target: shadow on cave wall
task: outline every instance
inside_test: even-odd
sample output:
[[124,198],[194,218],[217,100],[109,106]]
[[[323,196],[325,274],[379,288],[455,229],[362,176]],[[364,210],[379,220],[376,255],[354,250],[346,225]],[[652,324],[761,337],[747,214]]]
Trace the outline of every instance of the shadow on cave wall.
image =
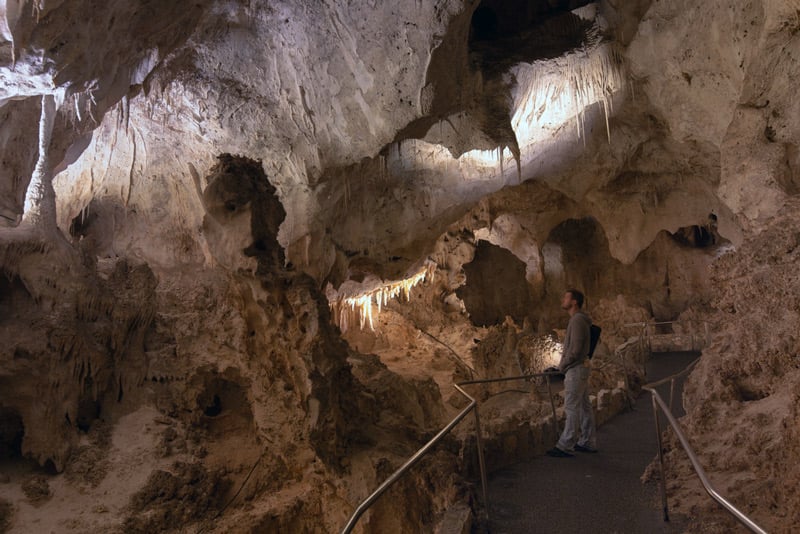
[[555,58],[567,52],[578,49],[598,39],[599,35],[593,22],[581,18],[570,11],[591,3],[586,0],[567,0],[556,2],[541,0],[483,0],[473,13],[470,23],[469,48],[472,63],[479,67],[486,78],[503,73],[513,64],[522,61],[530,62]]
[[277,196],[277,192],[264,172],[261,161],[225,153],[218,156],[218,162],[210,171],[208,178],[209,184],[203,192],[204,205],[209,215],[224,225],[241,212],[249,210],[252,242],[243,252],[248,256],[255,257],[258,261],[258,275],[272,279],[274,271],[282,271],[284,267],[284,252],[277,240],[278,231],[286,216],[286,211]]
[[[707,265],[713,260],[715,249],[723,243],[710,237],[707,230],[699,231],[696,226],[687,226],[672,234],[666,231],[660,231],[649,246],[639,254],[632,264],[626,265],[612,257],[605,232],[599,222],[590,216],[582,219],[567,219],[551,230],[542,250],[545,278],[545,299],[534,304],[534,315],[544,318],[547,325],[560,324],[559,300],[565,290],[574,287],[586,292],[589,311],[593,304],[605,298],[612,299],[620,294],[625,295],[630,304],[644,307],[656,320],[675,320],[690,303],[702,299],[709,287],[705,274]],[[687,240],[683,236],[696,234],[698,239]]]
[[7,459],[16,459],[22,456],[21,447],[25,429],[23,421],[21,416],[17,410],[0,406],[0,458]]
[[[314,414],[309,436],[312,447],[325,463],[337,470],[344,469],[341,460],[347,455],[347,447],[361,435],[358,418],[347,415],[369,412],[356,406],[361,392],[360,387],[354,380],[347,362],[347,346],[332,325],[327,300],[319,290],[317,283],[308,275],[285,263],[284,251],[277,239],[279,229],[286,217],[286,212],[260,161],[225,153],[218,156],[216,165],[210,170],[207,186],[202,194],[203,204],[207,212],[204,229],[216,228],[212,248],[223,249],[237,257],[242,254],[257,260],[256,277],[266,292],[262,300],[253,304],[254,317],[266,312],[288,338],[294,337],[291,348],[284,348],[291,355],[296,347],[304,351],[302,359],[274,358],[271,363],[275,377],[285,383],[285,391]],[[215,382],[198,401],[210,429],[218,428],[226,406],[246,406],[235,385]],[[279,352],[286,338],[260,339],[254,332],[261,327],[258,322],[251,324],[250,349],[254,354]],[[249,231],[250,237],[242,249],[233,241]],[[243,221],[247,222],[248,228],[235,226]],[[307,372],[307,379],[300,379],[303,372]]]
[[526,280],[526,265],[509,251],[486,241],[479,241],[472,262],[463,266],[466,276],[466,284],[456,291],[458,297],[462,299],[473,323],[477,326],[487,326],[502,323],[506,316],[510,316],[520,325],[528,315],[532,305],[531,289]]

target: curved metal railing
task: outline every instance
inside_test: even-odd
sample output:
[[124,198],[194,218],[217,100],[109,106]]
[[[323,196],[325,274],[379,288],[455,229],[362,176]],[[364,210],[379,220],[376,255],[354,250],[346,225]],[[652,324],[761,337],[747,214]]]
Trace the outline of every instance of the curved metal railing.
[[[766,531],[749,518],[726,499],[713,487],[693,450],[672,413],[673,400],[676,380],[691,371],[700,359],[698,358],[681,371],[663,379],[643,386],[643,389],[651,393],[654,419],[656,428],[660,469],[660,482],[663,509],[664,521],[669,521],[668,507],[666,489],[665,464],[658,410],[660,408],[679,440],[706,492],[726,510],[751,531],[760,534],[766,534]],[[668,405],[654,388],[668,382],[670,383],[670,397]]]
[[456,389],[469,400],[469,404],[429,441],[413,455],[397,470],[391,475],[368,497],[357,507],[342,530],[342,534],[350,533],[360,518],[373,503],[393,484],[398,480],[417,463],[440,441],[473,410],[475,410],[476,422],[477,443],[484,499],[487,503],[487,489],[485,467],[480,436],[480,424],[477,409],[477,401],[455,384]]
[[453,384],[456,390],[469,400],[469,404],[430,440],[418,450],[399,468],[393,473],[356,508],[341,532],[343,534],[350,534],[360,518],[378,498],[414,466],[440,441],[449,433],[468,415],[470,411],[474,411],[476,428],[476,439],[484,507],[487,519],[489,507],[487,480],[482,441],[478,402],[464,390],[462,386],[517,380],[545,377],[553,416],[554,429],[558,435],[558,425],[550,378],[559,373],[550,372],[508,377],[471,380]]
[[[660,334],[651,333],[651,329],[661,326],[680,324],[684,324],[686,321],[676,320],[670,321],[648,321],[622,324],[622,326],[628,328],[635,328],[639,329],[639,341],[643,348],[647,347],[650,351],[652,339],[660,336]],[[703,345],[697,343],[699,334],[693,330],[686,333],[676,333],[680,335],[688,336],[690,340],[691,351],[700,350]],[[693,319],[690,323],[699,323],[704,325],[705,333],[701,335],[707,338],[709,334],[709,329],[710,321],[699,319]]]
[[[476,440],[485,512],[488,520],[489,505],[485,461],[484,461],[478,402],[464,390],[462,386],[545,377],[553,416],[554,433],[558,435],[558,423],[551,385],[551,377],[559,373],[547,372],[509,377],[481,379],[460,382],[454,385],[455,389],[469,400],[469,404],[390,476],[357,507],[341,532],[345,534],[349,534],[360,518],[378,498],[424,457],[431,449],[449,433],[468,415],[470,411],[474,411],[476,427]],[[764,530],[727,500],[713,487],[700,464],[698,459],[672,413],[676,380],[689,373],[699,361],[699,357],[681,371],[663,379],[645,385],[641,388],[651,393],[656,430],[661,474],[661,490],[664,520],[669,521],[666,487],[665,470],[661,431],[658,414],[659,407],[663,412],[678,438],[703,486],[710,496],[752,532],[759,534],[768,534]],[[669,403],[665,402],[655,388],[669,382],[670,384]]]

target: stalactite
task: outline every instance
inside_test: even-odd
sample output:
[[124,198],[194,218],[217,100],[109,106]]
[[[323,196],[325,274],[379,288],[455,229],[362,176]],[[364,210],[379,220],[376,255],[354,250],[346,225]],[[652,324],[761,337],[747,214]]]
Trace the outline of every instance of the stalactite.
[[23,258],[30,255],[36,254],[45,255],[51,251],[51,243],[43,241],[38,237],[23,235],[17,240],[11,238],[6,239],[0,246],[0,269],[6,276],[11,277],[19,274],[19,265]]
[[388,304],[388,300],[400,297],[407,301],[410,299],[411,289],[425,280],[433,280],[436,267],[436,263],[427,260],[424,265],[415,273],[404,279],[385,283],[357,295],[335,294],[329,296],[329,305],[334,315],[334,319],[342,332],[346,332],[350,326],[356,322],[356,317],[361,330],[368,324],[370,329],[374,331],[373,301],[377,309],[377,314]]
[[525,130],[530,133],[534,132],[546,122],[547,116],[572,115],[576,122],[576,135],[580,139],[585,138],[585,110],[594,103],[598,103],[605,117],[609,142],[610,138],[609,116],[613,111],[612,94],[625,88],[622,57],[613,44],[603,43],[585,52],[571,53],[558,59],[538,62],[522,68],[516,73],[518,82],[524,89],[524,93],[519,96],[520,110],[514,118],[515,131]]
[[130,109],[129,100],[127,95],[124,95],[121,101],[122,115],[122,120],[125,126],[125,132],[128,133],[130,116]]
[[55,193],[52,183],[53,176],[49,158],[49,148],[56,111],[55,98],[50,94],[42,96],[41,112],[39,124],[39,156],[32,176],[25,208],[26,215],[30,216],[46,233],[53,233],[57,232],[56,221],[56,212]]

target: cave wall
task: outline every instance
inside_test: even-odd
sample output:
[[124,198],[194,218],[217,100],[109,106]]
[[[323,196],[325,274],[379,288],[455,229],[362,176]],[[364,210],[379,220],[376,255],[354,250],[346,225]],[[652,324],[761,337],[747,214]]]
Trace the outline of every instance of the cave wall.
[[[335,256],[330,230],[336,227],[337,206],[359,205],[364,199],[343,200],[352,187],[337,180],[335,192],[324,186],[326,176],[373,156],[392,142],[398,124],[408,123],[424,111],[423,95],[432,93],[425,80],[427,65],[449,21],[464,7],[458,2],[421,3],[410,1],[405,5],[340,5],[298,6],[289,1],[258,10],[247,2],[220,3],[198,22],[194,41],[164,58],[135,97],[117,107],[96,131],[80,160],[57,179],[62,225],[79,213],[93,197],[102,197],[134,209],[144,229],[123,231],[119,245],[147,255],[155,226],[168,242],[178,230],[198,244],[160,260],[169,263],[198,260],[202,255],[204,236],[198,232],[198,218],[203,216],[195,192],[214,163],[215,154],[225,152],[244,155],[262,162],[277,189],[288,216],[279,238],[290,260],[320,280],[328,274]],[[364,178],[350,178],[353,191]],[[147,234],[143,244],[136,241],[144,230]],[[368,13],[371,24],[360,24]],[[380,178],[378,167],[370,178]],[[251,73],[251,65],[261,66]]]
[[[713,334],[713,343],[705,350],[697,370],[688,378],[683,400],[687,415],[682,422],[706,469],[714,474],[715,484],[739,507],[765,529],[777,532],[790,532],[798,521],[798,497],[796,487],[800,438],[798,434],[800,363],[797,331],[800,321],[795,263],[799,245],[797,199],[792,199],[780,210],[770,226],[757,236],[748,239],[741,248],[722,257],[711,266],[710,275],[714,290],[711,301],[713,312],[707,315]],[[679,469],[670,473],[671,486],[687,512],[709,514],[709,509],[700,487],[682,476],[676,485],[676,473],[687,472],[685,457],[673,440],[668,458]],[[708,522],[722,529],[732,528],[733,520],[719,513]]]
[[[686,225],[671,233],[663,229],[632,263],[626,264],[613,257],[605,228],[588,207],[582,208],[562,193],[540,183],[528,182],[487,196],[453,226],[452,230],[469,231],[472,254],[447,256],[439,251],[432,256],[440,265],[455,272],[464,271],[463,277],[452,277],[452,290],[466,301],[469,285],[469,271],[477,243],[485,241],[503,249],[524,264],[525,287],[517,286],[508,276],[491,274],[492,267],[487,264],[483,291],[485,306],[496,319],[490,324],[498,324],[508,314],[521,326],[526,322],[543,332],[562,327],[565,319],[560,309],[560,298],[568,287],[580,288],[587,296],[587,309],[592,313],[595,306],[601,306],[595,319],[610,330],[618,330],[621,315],[607,309],[621,295],[630,307],[659,320],[672,320],[688,309],[706,304],[714,290],[707,271],[714,260],[733,245],[719,235],[714,221],[700,221],[688,215],[674,214],[670,217],[681,218]],[[501,296],[515,291],[515,297],[509,301]],[[695,231],[707,237],[697,242]]]
[[473,323],[479,326],[501,324],[508,315],[521,324],[528,315],[531,304],[530,290],[525,277],[525,264],[507,250],[484,241],[478,241],[472,261],[464,266],[466,281],[465,285],[456,291],[456,295],[463,301]]
[[[523,263],[513,287],[528,290],[531,301],[517,303],[510,315],[545,332],[561,324],[556,300],[566,285],[580,285],[589,293],[591,310],[615,340],[625,339],[622,323],[635,319],[724,317],[694,381],[713,385],[688,389],[687,405],[711,402],[722,426],[742,419],[768,422],[762,441],[793,450],[791,390],[795,387],[792,307],[787,305],[782,345],[762,338],[770,302],[791,293],[788,266],[798,193],[797,8],[794,2],[603,1],[569,12],[583,2],[536,3],[528,17],[510,18],[510,3],[449,0],[304,4],[209,0],[185,6],[160,2],[7,1],[0,26],[0,155],[0,250],[3,345],[0,367],[4,445],[55,470],[74,473],[91,460],[87,439],[116,459],[124,456],[114,444],[129,423],[153,425],[140,439],[184,466],[149,463],[126,496],[174,529],[190,518],[161,489],[197,480],[197,495],[213,493],[201,520],[211,521],[255,462],[255,481],[244,494],[263,498],[251,515],[234,507],[221,525],[286,527],[336,529],[349,508],[453,406],[434,394],[430,380],[393,369],[350,372],[352,354],[333,325],[320,287],[367,275],[393,280],[429,256],[439,264],[445,276],[400,309],[409,319],[401,336],[413,361],[438,365],[435,383],[467,370],[458,361],[486,333],[475,326],[450,334],[447,328],[466,325],[458,290],[480,239],[503,249]],[[23,214],[43,196],[29,185],[37,160],[51,163],[43,174],[54,175],[58,230]],[[796,498],[776,452],[756,465],[779,480],[752,509],[759,513]],[[703,250],[671,237],[707,223],[715,215],[717,245]],[[38,147],[42,95],[54,96],[53,141]],[[708,412],[690,410],[687,422],[695,438],[714,447]],[[473,13],[480,6],[496,10],[499,30],[476,36]],[[423,330],[451,349],[426,362],[416,339]],[[226,460],[225,415],[246,445],[241,456]],[[380,419],[403,422],[400,436],[358,432]],[[376,406],[373,398],[404,390],[413,407]],[[448,504],[439,501],[404,522],[426,522]],[[723,325],[739,322],[764,326],[744,335]],[[788,412],[763,416],[774,394]],[[373,525],[395,525],[389,504]],[[719,468],[735,474],[747,467],[741,458]],[[398,438],[401,451],[368,447]],[[760,288],[747,298],[733,291],[739,284]],[[765,362],[751,359],[760,343],[769,347]],[[124,503],[116,503],[112,521],[124,521]],[[146,520],[127,527],[146,531],[157,525]],[[378,351],[387,338],[361,340]],[[784,291],[765,286],[774,273]],[[778,530],[793,518],[774,518]],[[302,497],[311,486],[327,489]]]
[[[3,247],[2,326],[4,339],[15,340],[2,348],[4,444],[21,457],[30,458],[58,473],[89,498],[103,500],[111,513],[106,526],[123,525],[128,532],[183,528],[187,522],[213,519],[249,480],[245,496],[274,490],[299,507],[318,507],[322,494],[297,490],[319,486],[321,479],[338,479],[348,473],[346,454],[354,454],[364,439],[362,431],[376,416],[349,370],[347,347],[334,330],[326,301],[306,274],[286,270],[276,234],[285,214],[261,166],[254,161],[223,154],[213,170],[203,197],[219,240],[210,240],[210,253],[225,262],[251,266],[251,270],[196,269],[192,272],[153,270],[148,264],[114,256],[97,258],[90,230],[103,219],[84,226],[88,236],[73,247],[65,242],[51,243],[33,231],[26,240],[7,243]],[[114,446],[120,432],[127,432],[126,417],[139,418],[138,431],[153,443],[140,445],[147,456],[140,460],[143,478],[122,483],[117,479],[137,461]],[[342,522],[345,505],[307,519],[304,524],[327,530]],[[52,492],[46,492],[42,504],[55,522],[68,520],[69,511],[47,501]],[[41,512],[24,506],[16,514],[16,525],[25,525]],[[332,488],[325,507],[344,502],[345,488]],[[245,525],[281,507],[266,501],[261,512],[249,515]],[[103,498],[110,490],[131,498],[132,507]],[[178,484],[193,488],[187,501],[166,489]],[[246,247],[232,248],[225,238],[248,236]],[[92,458],[103,465],[96,472],[85,467]],[[7,484],[0,496],[9,498],[15,486]]]

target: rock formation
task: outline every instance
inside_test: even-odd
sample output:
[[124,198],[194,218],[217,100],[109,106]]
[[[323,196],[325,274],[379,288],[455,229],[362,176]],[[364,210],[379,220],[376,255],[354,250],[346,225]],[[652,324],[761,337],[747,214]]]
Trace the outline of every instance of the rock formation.
[[[55,0],[8,0],[0,4],[0,450],[0,531],[337,531],[363,498],[465,405],[451,385],[465,378],[536,371],[553,363],[563,322],[557,303],[566,286],[585,288],[591,314],[605,329],[594,386],[600,407],[621,406],[620,380],[636,386],[631,322],[680,320],[683,331],[712,336],[685,393],[687,432],[730,496],[772,532],[788,532],[798,521],[798,306],[794,270],[800,209],[800,112],[795,92],[799,53],[800,8],[795,1],[431,0],[325,2],[214,0],[191,2]],[[434,530],[477,502],[473,432],[465,424],[362,519],[363,532]],[[531,385],[525,398],[511,403],[485,387],[494,466],[535,450],[548,440],[547,405]],[[724,531],[729,521],[697,493],[685,464],[669,475],[682,513],[701,515]]]

